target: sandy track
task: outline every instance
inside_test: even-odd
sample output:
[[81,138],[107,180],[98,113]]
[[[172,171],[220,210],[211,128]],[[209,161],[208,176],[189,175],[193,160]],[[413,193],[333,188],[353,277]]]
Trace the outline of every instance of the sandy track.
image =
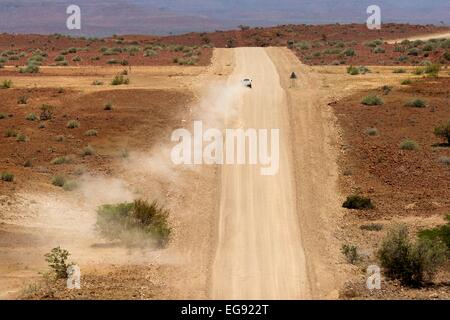
[[280,128],[280,166],[278,174],[273,176],[260,176],[259,166],[245,165],[224,165],[221,170],[221,190],[218,243],[213,267],[211,296],[215,299],[293,299],[308,298],[310,294],[310,287],[307,276],[305,256],[302,246],[298,217],[296,213],[295,184],[293,180],[292,153],[286,114],[287,108],[285,91],[281,86],[277,70],[264,48],[240,48],[235,50],[236,58],[236,67],[229,80],[231,85],[247,76],[252,77],[255,87],[242,95],[240,114],[236,125],[230,119],[226,128]]

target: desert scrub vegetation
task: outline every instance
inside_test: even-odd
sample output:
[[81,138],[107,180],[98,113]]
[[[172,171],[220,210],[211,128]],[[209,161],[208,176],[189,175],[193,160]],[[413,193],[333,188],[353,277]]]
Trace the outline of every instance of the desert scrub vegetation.
[[361,231],[362,230],[369,231],[381,231],[383,228],[383,224],[377,223],[370,223],[368,224],[364,224],[360,226]]
[[2,181],[9,182],[13,182],[14,180],[14,174],[13,174],[9,172],[2,172],[0,175],[0,180]]
[[81,152],[81,154],[83,157],[87,156],[91,156],[96,154],[96,150],[91,146],[89,145],[85,147],[84,147]]
[[348,74],[353,75],[365,74],[370,72],[370,71],[367,67],[363,66],[356,67],[351,65],[352,66],[348,66],[347,69],[346,68]]
[[129,83],[129,78],[122,76],[124,75],[118,74],[120,75],[116,75],[111,82],[111,85],[128,85]]
[[87,130],[85,133],[85,136],[96,136],[98,135],[98,131],[94,129],[89,129],[91,130]]
[[69,156],[59,156],[61,157],[57,157],[53,159],[52,158],[51,164],[56,165],[67,164],[72,162],[73,160],[73,158]]
[[397,68],[393,70],[394,75],[395,74],[399,74],[406,73],[406,70],[403,68]]
[[351,195],[346,198],[346,199],[343,204],[342,207],[349,209],[365,210],[374,208],[374,206],[370,198],[365,197],[358,195]]
[[391,229],[383,240],[380,248],[377,254],[386,275],[391,278],[400,280],[403,285],[420,286],[426,281],[431,281],[438,268],[447,261],[447,248],[443,242],[435,239],[431,240],[425,237],[421,238],[414,242],[411,242],[406,225],[397,225]]
[[380,133],[379,132],[377,128],[367,128],[365,132],[366,132],[367,135],[372,136],[376,136]]
[[57,176],[53,176],[51,181],[52,183],[52,185],[59,187],[63,187],[66,182],[66,178],[64,176],[60,175],[55,175]]
[[426,106],[426,102],[424,100],[420,99],[414,99],[406,103],[407,108],[408,107],[419,108],[425,108]]
[[170,212],[156,202],[149,203],[143,200],[137,200],[132,203],[109,204],[99,207],[97,211],[97,219],[96,228],[103,237],[111,241],[118,240],[128,245],[142,245],[149,244],[158,247],[164,247],[168,242],[171,231],[167,220]]
[[27,104],[28,100],[28,97],[26,96],[20,96],[18,99],[17,103],[20,104]]
[[12,87],[13,85],[12,81],[8,79],[4,80],[0,83],[0,89],[8,89]]
[[401,150],[415,150],[419,149],[419,147],[418,143],[411,139],[403,139],[399,146]]
[[11,129],[7,129],[5,132],[4,136],[7,138],[13,137],[17,137],[17,133],[18,134],[15,130]]
[[7,114],[2,112],[0,112],[0,120],[3,119],[7,118]]
[[450,120],[448,120],[447,123],[439,125],[434,130],[434,134],[438,137],[447,140],[447,145],[449,145],[450,147]]
[[113,110],[113,106],[111,102],[107,102],[104,106],[104,110],[107,111],[111,111]]
[[412,80],[408,79],[405,79],[401,81],[401,85],[408,85],[412,84]]
[[80,124],[77,120],[70,120],[66,125],[67,128],[72,129],[79,128]]
[[34,113],[30,113],[26,116],[26,120],[33,121],[39,120],[39,117]]
[[450,214],[446,214],[446,219],[447,223],[443,225],[428,229],[421,230],[418,235],[420,239],[426,239],[434,242],[435,241],[440,241],[446,245],[447,246],[447,250],[450,250]]
[[344,244],[343,246],[342,244],[341,251],[344,256],[345,256],[347,261],[352,264],[356,264],[361,258],[359,254],[358,253],[357,247],[354,245]]
[[41,113],[39,117],[41,121],[51,120],[53,117],[53,112],[54,108],[52,105],[44,104],[40,106]]
[[21,133],[17,133],[15,137],[16,137],[16,141],[21,142],[27,142],[29,139],[25,134]]
[[379,97],[375,95],[371,95],[364,97],[361,102],[363,105],[372,106],[383,105],[384,103],[384,101]]
[[49,266],[56,279],[66,279],[68,276],[67,272],[69,267],[75,264],[74,262],[67,263],[67,260],[70,255],[69,251],[58,246],[54,248],[48,253],[44,255],[45,259]]

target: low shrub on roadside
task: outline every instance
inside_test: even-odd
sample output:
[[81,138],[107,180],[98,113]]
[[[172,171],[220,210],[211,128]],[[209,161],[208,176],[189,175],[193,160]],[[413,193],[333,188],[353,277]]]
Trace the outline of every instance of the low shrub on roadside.
[[14,180],[14,174],[13,174],[9,172],[2,172],[0,176],[0,178],[2,181],[9,182],[13,182]]
[[378,134],[378,129],[376,128],[367,128],[365,132],[366,132],[367,135],[372,136],[377,136]]
[[354,264],[360,260],[360,257],[358,253],[357,248],[355,245],[344,244],[341,248],[342,255],[343,254],[346,258],[346,259],[349,263]]
[[368,224],[365,224],[360,226],[361,231],[362,230],[371,231],[381,231],[383,229],[383,225],[378,223],[372,223]]
[[426,107],[426,102],[420,99],[414,99],[410,101],[406,104],[406,106],[411,107],[418,108],[422,108]]
[[72,129],[79,128],[80,124],[78,121],[74,120],[70,120],[70,122],[69,120],[66,126],[67,128]]
[[33,121],[39,120],[38,116],[34,113],[31,113],[26,116],[26,120]]
[[405,150],[416,150],[420,147],[419,146],[414,140],[408,139],[404,139],[400,144],[400,149]]
[[137,200],[132,203],[124,203],[112,205],[104,205],[98,208],[97,213],[97,220],[96,227],[102,236],[109,240],[119,240],[127,244],[132,245],[152,244],[158,247],[164,247],[168,242],[171,231],[167,220],[169,215],[169,211],[160,206],[157,202],[149,203],[143,200]]
[[441,241],[446,245],[448,250],[450,250],[450,214],[447,214],[446,218],[447,222],[446,224],[433,228],[421,230],[419,233],[419,238],[423,239],[427,239],[433,241],[437,241],[437,240]]
[[365,210],[374,208],[374,206],[370,198],[368,198],[358,195],[349,195],[345,201],[342,206],[345,208],[350,209]]
[[0,89],[7,89],[11,88],[13,84],[11,80],[3,80],[0,84]]
[[55,186],[59,187],[63,187],[66,181],[66,178],[64,176],[60,175],[57,175],[52,178],[52,184]]
[[111,82],[111,85],[128,85],[129,83],[129,79],[120,74],[121,75],[116,75]]
[[67,260],[70,255],[68,251],[59,247],[54,248],[48,253],[44,255],[46,261],[57,279],[66,279],[68,276],[67,271],[70,266],[74,265],[74,263],[67,263]]
[[89,145],[84,148],[83,148],[81,153],[83,157],[86,156],[91,156],[96,154],[96,152],[94,148],[91,146]]
[[438,126],[434,129],[434,133],[436,136],[441,138],[447,140],[447,144],[450,145],[450,120],[446,123]]
[[401,225],[393,227],[384,239],[378,252],[378,257],[385,272],[388,277],[399,280],[405,285],[417,286],[422,284],[426,281],[432,280],[437,270],[447,259],[447,247],[440,241],[435,241],[425,238],[420,238],[414,243],[410,240],[406,226]]
[[383,105],[384,103],[384,101],[379,97],[375,95],[371,95],[364,97],[361,102],[364,105],[370,106]]
[[412,84],[412,81],[409,79],[405,79],[401,81],[401,85],[408,85]]
[[27,104],[28,100],[28,97],[26,96],[20,96],[18,99],[18,104]]

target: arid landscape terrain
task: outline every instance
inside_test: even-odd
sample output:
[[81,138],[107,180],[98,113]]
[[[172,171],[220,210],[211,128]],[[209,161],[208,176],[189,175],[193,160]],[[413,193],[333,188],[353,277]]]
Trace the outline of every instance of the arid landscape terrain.
[[[436,259],[431,278],[411,284],[396,274],[391,274],[380,252],[393,227],[402,223],[408,231],[410,241],[419,243],[419,238],[448,244],[448,227],[450,216],[450,146],[444,134],[450,120],[450,28],[428,25],[386,24],[378,31],[359,24],[333,24],[325,25],[286,25],[264,28],[242,27],[238,30],[163,36],[120,35],[104,38],[71,37],[59,35],[0,34],[0,299],[450,299],[450,267],[447,250],[444,262],[424,249],[420,259]],[[200,165],[176,165],[171,161],[172,133],[179,128],[191,130],[196,119],[209,128],[280,128],[279,172],[273,176],[259,175],[259,167],[250,164]],[[155,232],[166,242],[149,247],[139,238],[109,238],[101,219],[103,211],[121,215],[123,207],[103,207],[138,200],[152,205],[161,223]],[[46,255],[56,246],[66,249],[81,271],[81,289],[67,290],[65,277],[54,277]],[[366,289],[367,267],[373,265],[383,266],[381,289]],[[245,88],[240,81],[248,76],[253,80],[252,89]],[[134,202],[134,211],[141,202]]]

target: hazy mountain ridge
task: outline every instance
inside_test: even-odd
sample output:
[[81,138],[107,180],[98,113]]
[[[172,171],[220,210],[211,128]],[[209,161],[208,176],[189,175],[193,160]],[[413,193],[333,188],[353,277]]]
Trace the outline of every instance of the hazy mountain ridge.
[[[82,9],[82,34],[89,35],[125,34],[130,33],[155,34],[179,33],[193,31],[210,31],[233,28],[240,24],[255,26],[263,26],[292,23],[302,24],[365,22],[367,16],[364,10],[374,1],[366,0],[350,0],[344,1],[322,0],[227,0],[130,0],[126,1],[108,0],[89,1],[79,0],[76,2]],[[67,16],[65,12],[66,7],[75,1],[71,0],[15,0],[0,0],[0,32],[35,33],[67,33],[65,26]],[[438,0],[431,2],[412,0],[383,0],[378,2],[382,9],[382,17],[385,22],[431,23],[438,24],[442,21],[450,23],[450,5],[448,1]]]

